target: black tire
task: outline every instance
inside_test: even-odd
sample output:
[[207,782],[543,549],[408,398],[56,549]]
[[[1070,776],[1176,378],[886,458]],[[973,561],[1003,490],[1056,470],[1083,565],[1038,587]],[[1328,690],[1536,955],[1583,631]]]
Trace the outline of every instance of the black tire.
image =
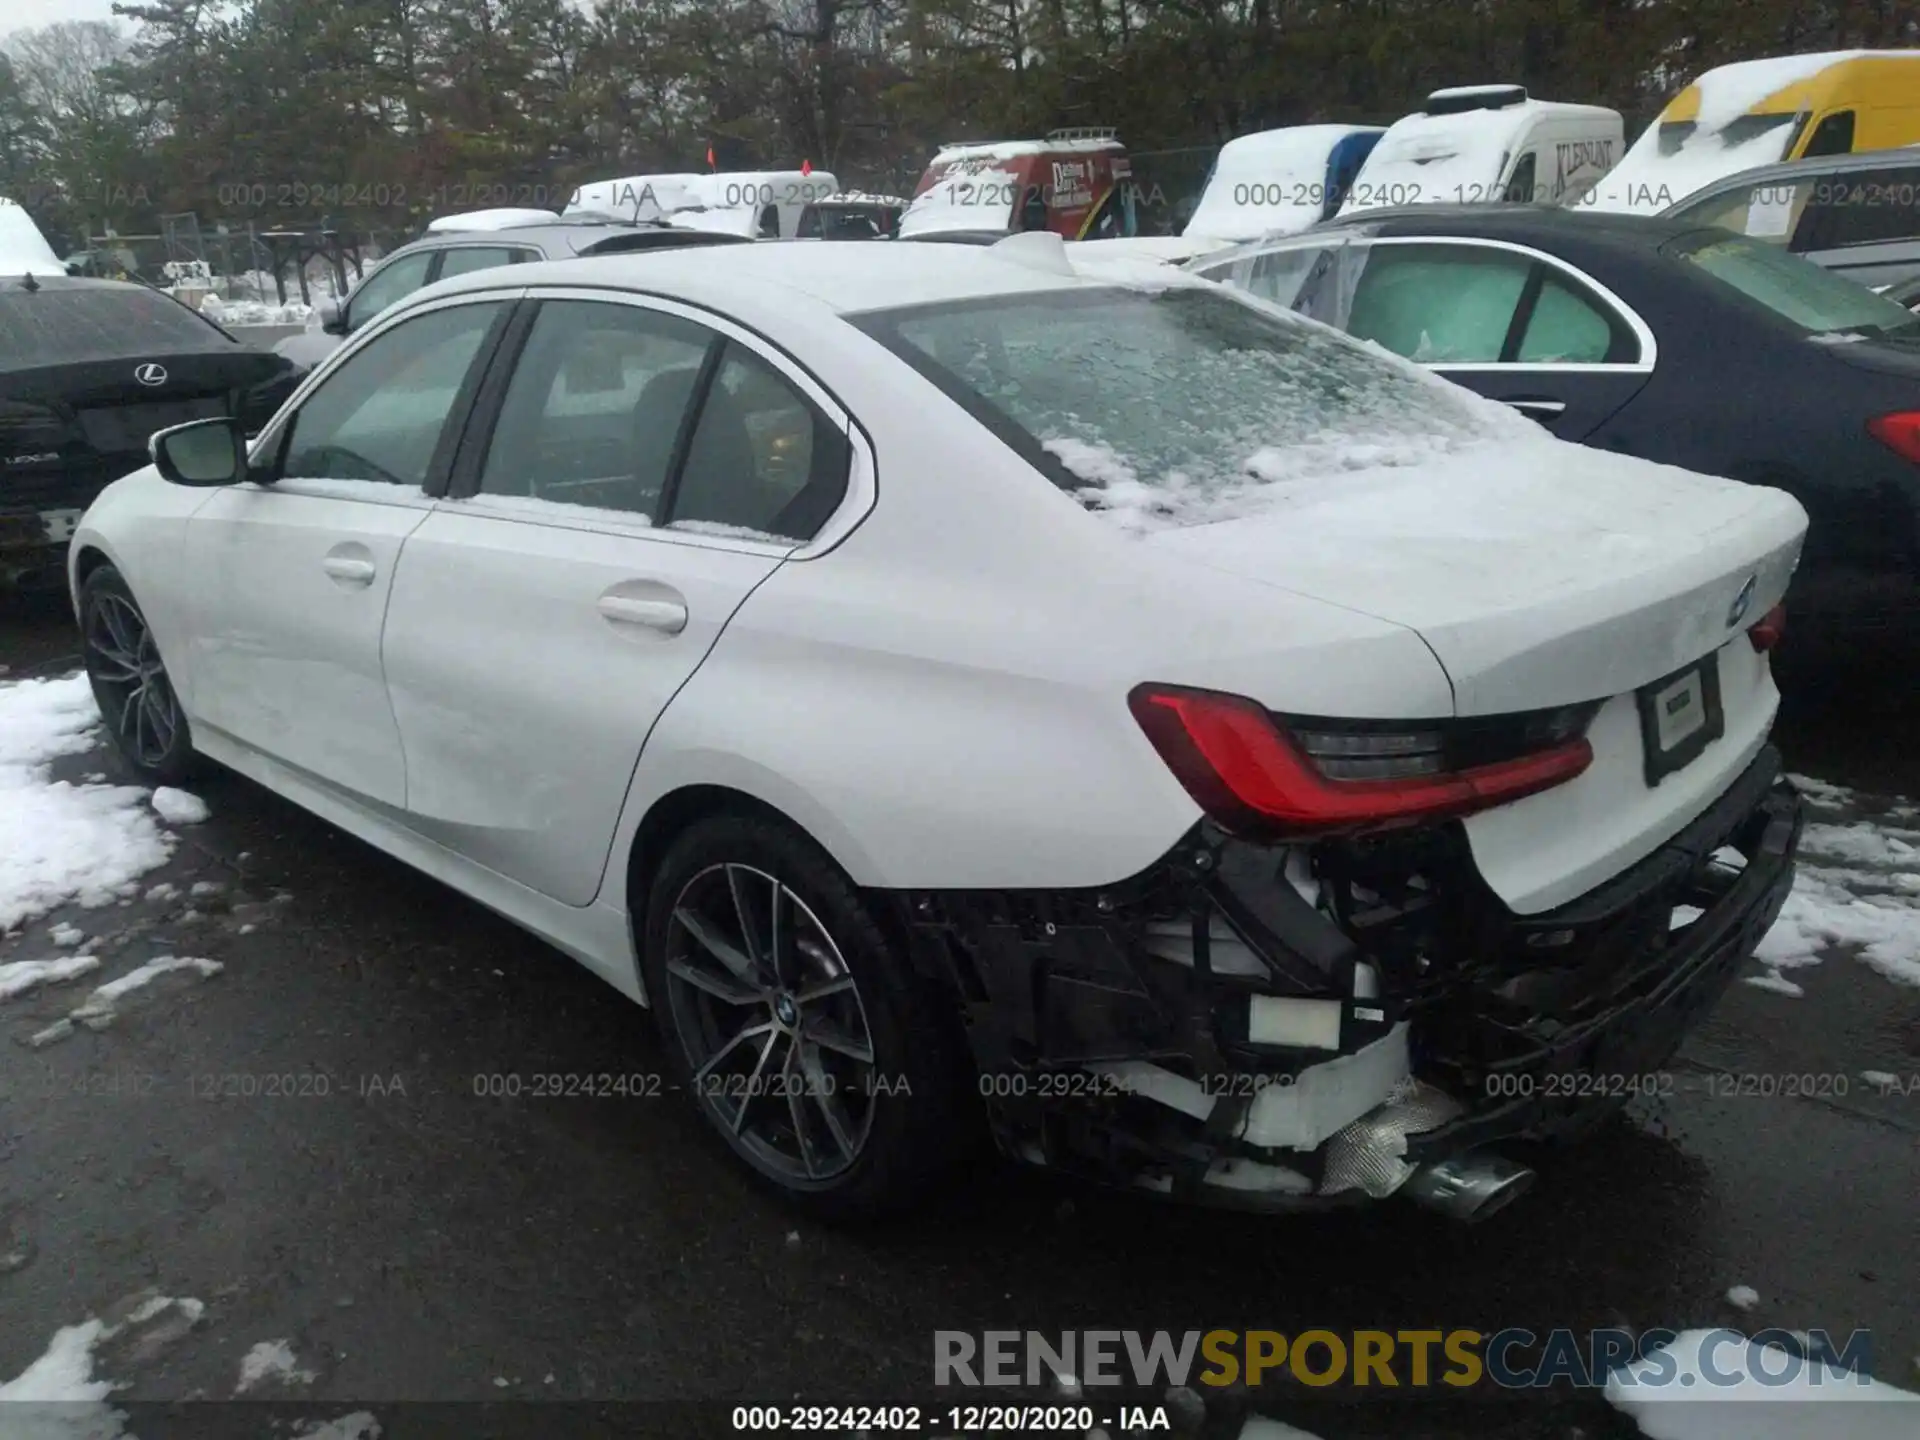
[[197,770],[189,726],[144,616],[120,572],[106,563],[89,573],[80,588],[78,609],[85,667],[105,727],[117,753],[141,781],[153,785],[180,784]]
[[[671,844],[649,887],[641,958],[650,1001],[674,1075],[714,1135],[760,1181],[798,1209],[825,1220],[869,1219],[911,1208],[954,1171],[975,1146],[980,1128],[958,1019],[939,992],[914,970],[849,878],[813,843],[774,819],[727,813],[694,823]],[[733,960],[761,967],[784,962],[787,975],[776,994],[808,1001],[783,1019],[776,999],[721,1000],[689,971],[751,993],[739,970],[724,970],[703,939],[734,950]],[[737,1017],[743,1030],[770,1026],[769,1034],[733,1040],[734,1051],[704,1075],[729,1026]],[[768,956],[774,891],[788,919],[783,961]],[[865,1024],[871,1074],[862,1094],[856,1032]],[[748,912],[755,916],[753,947],[741,944]],[[773,1087],[791,1072],[801,1079],[783,1095]],[[845,1160],[844,1141],[857,1133],[857,1151]],[[825,931],[826,945],[810,938],[815,925]],[[804,1175],[795,1169],[794,1154],[808,1160]],[[832,1037],[833,1050],[814,1042],[815,1035]],[[794,1155],[780,1156],[782,1131]]]

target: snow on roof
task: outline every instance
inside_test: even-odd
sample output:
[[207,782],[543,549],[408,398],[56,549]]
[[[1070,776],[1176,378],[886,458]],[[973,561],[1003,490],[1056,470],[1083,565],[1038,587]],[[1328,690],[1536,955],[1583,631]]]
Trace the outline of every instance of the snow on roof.
[[803,171],[797,170],[749,172],[719,172],[689,177],[685,189],[689,203],[714,207],[747,205],[788,204],[823,197],[839,189],[836,177],[822,170]]
[[672,208],[685,202],[688,184],[701,178],[696,172],[634,175],[586,183],[574,192],[563,214],[593,211],[612,213],[622,217],[659,218]]
[[1182,234],[1236,241],[1303,229],[1319,220],[1323,212],[1331,151],[1343,140],[1355,134],[1383,134],[1382,126],[1301,125],[1258,132],[1233,139],[1221,148],[1206,189]]
[[838,191],[813,203],[822,204],[870,205],[904,207],[910,203],[908,199],[898,196],[856,191]]
[[437,218],[426,227],[430,232],[489,231],[525,225],[551,222],[561,218],[557,211],[530,208],[498,208],[465,212]]
[[0,198],[0,277],[14,277],[26,275],[67,275],[66,266],[54,252],[28,213],[18,204],[10,199]]
[[1455,203],[1498,199],[1490,191],[1498,183],[1505,160],[1526,131],[1545,118],[1585,118],[1619,127],[1619,113],[1605,107],[1531,99],[1517,104],[1438,115],[1417,112],[1402,118],[1387,130],[1362,167],[1341,214],[1390,204]]
[[1116,138],[1072,138],[1072,139],[978,142],[963,142],[942,146],[929,163],[931,168],[963,160],[995,160],[1064,153],[1098,153],[1124,151],[1125,145]]
[[1697,92],[1699,109],[1695,121],[1702,130],[1717,130],[1742,115],[1749,113],[1779,91],[1814,78],[1831,66],[1853,60],[1902,57],[1920,59],[1920,51],[1849,50],[1777,57],[1729,64],[1705,71],[1688,88]]
[[904,238],[931,233],[1010,230],[1016,202],[1020,194],[1020,178],[1014,170],[1002,168],[973,168],[971,162],[965,172],[940,179],[912,200],[902,216],[899,233]]

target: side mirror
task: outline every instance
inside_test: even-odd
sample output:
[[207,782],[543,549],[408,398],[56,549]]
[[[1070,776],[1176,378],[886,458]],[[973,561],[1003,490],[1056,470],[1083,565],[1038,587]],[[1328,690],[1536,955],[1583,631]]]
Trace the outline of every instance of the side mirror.
[[176,485],[200,488],[218,487],[237,483],[247,476],[247,442],[242,423],[232,418],[211,418],[172,427],[153,434],[149,446],[151,458],[164,479]]
[[345,336],[348,332],[345,307],[339,300],[327,299],[321,302],[318,308],[322,331],[328,335]]

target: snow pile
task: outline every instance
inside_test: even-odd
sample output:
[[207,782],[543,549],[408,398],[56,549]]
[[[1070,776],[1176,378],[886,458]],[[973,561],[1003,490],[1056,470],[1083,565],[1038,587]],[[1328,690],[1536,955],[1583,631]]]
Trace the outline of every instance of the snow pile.
[[72,783],[50,779],[49,766],[55,758],[84,752],[94,745],[99,712],[84,674],[61,678],[0,684],[0,931],[8,930],[72,901],[94,908],[136,893],[136,879],[169,859],[173,843],[145,809],[146,791],[135,787]]
[[198,957],[163,956],[146,962],[132,971],[96,988],[84,1004],[70,1013],[69,1018],[79,1020],[98,1019],[115,1013],[116,1002],[136,989],[142,988],[161,975],[189,969],[204,978],[219,974],[224,968],[220,962]]
[[199,310],[202,315],[218,324],[230,327],[243,327],[253,325],[307,325],[316,313],[313,307],[297,302],[274,304],[256,300],[224,300],[216,295],[208,295],[200,303]]
[[265,1382],[284,1384],[307,1384],[316,1377],[313,1371],[299,1368],[289,1342],[285,1339],[257,1342],[242,1359],[235,1394],[244,1393]]
[[27,274],[63,276],[67,273],[65,264],[57,256],[26,210],[11,199],[0,197],[0,276],[19,277]]
[[170,787],[160,787],[152,793],[151,802],[154,809],[168,824],[181,825],[202,823],[210,817],[210,809],[202,799],[188,792]]
[[[1762,974],[1746,978],[1750,985],[1792,996],[1803,992],[1784,972],[1821,963],[1830,949],[1843,946],[1890,981],[1920,988],[1920,830],[1853,819],[1846,824],[1811,820],[1803,833],[1795,885],[1775,925],[1763,939],[1754,956],[1764,968]],[[1793,777],[1814,811],[1835,812],[1853,802],[1852,792],[1801,777]],[[1892,813],[1912,815],[1911,808],[1900,804]]]
[[1819,1360],[1797,1357],[1781,1347],[1752,1342],[1732,1331],[1690,1330],[1608,1377],[1606,1400],[1631,1417],[1650,1440],[1901,1440],[1920,1434],[1920,1397],[1876,1380],[1842,1371]]

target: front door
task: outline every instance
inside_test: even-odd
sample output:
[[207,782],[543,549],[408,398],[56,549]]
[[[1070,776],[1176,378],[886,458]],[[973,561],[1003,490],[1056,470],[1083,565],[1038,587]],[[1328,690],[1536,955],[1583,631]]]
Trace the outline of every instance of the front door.
[[402,545],[432,510],[426,487],[437,459],[448,453],[454,414],[507,302],[454,304],[404,320],[359,348],[317,386],[263,444],[277,456],[272,483],[241,485],[214,493],[189,522],[185,540],[194,614],[190,644],[196,722],[364,801],[398,807],[405,801],[405,769],[381,663],[381,627]]

